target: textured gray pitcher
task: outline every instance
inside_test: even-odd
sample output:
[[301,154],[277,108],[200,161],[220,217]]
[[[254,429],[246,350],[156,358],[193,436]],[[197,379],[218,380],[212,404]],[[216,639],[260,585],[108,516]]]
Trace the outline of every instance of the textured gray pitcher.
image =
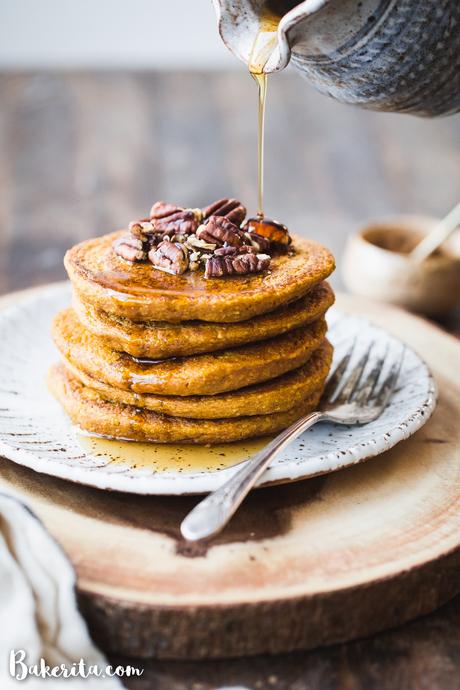
[[220,34],[227,46],[238,58],[248,63],[261,18],[271,12],[281,16],[273,51],[263,71],[273,72],[283,69],[290,61],[316,88],[340,101],[376,110],[410,113],[425,116],[447,115],[460,110],[460,0],[306,0],[300,3],[290,0],[213,0],[218,17]]

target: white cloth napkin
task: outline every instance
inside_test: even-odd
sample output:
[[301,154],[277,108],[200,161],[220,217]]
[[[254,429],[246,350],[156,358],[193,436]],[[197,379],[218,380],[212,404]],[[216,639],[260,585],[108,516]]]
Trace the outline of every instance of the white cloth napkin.
[[64,664],[69,667],[83,659],[87,665],[94,664],[104,672],[108,662],[91,640],[84,621],[77,608],[75,593],[75,573],[65,554],[36,517],[20,500],[18,496],[0,493],[0,688],[4,690],[12,688],[58,688],[92,688],[103,690],[115,690],[123,687],[119,679],[113,677],[65,678],[35,678],[31,676],[25,681],[16,680],[10,675],[9,668],[11,650],[24,650],[27,656],[24,661],[28,666],[38,663],[43,657],[50,666]]

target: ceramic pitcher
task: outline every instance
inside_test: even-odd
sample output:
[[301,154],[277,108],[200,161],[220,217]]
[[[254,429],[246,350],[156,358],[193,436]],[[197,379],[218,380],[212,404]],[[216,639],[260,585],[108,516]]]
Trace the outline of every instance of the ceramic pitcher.
[[264,68],[267,73],[283,69],[289,62],[318,89],[340,101],[375,110],[411,113],[424,116],[448,115],[460,110],[460,0],[307,0],[299,3],[292,0],[213,0],[218,17],[220,34],[227,46],[239,58],[248,64],[255,37],[265,16],[280,17],[275,36],[275,46]]

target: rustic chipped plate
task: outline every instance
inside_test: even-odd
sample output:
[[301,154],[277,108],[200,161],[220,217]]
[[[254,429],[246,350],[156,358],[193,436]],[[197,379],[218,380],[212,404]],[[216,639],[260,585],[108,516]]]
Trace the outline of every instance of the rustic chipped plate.
[[[85,437],[72,425],[46,388],[46,376],[49,365],[59,357],[50,337],[50,324],[55,313],[70,302],[70,289],[63,283],[36,291],[32,296],[0,313],[0,453],[15,462],[43,473],[100,488],[143,494],[178,494],[207,492],[214,489],[230,476],[235,466],[262,447],[266,440],[209,447],[125,443]],[[346,427],[320,423],[306,432],[263,474],[259,484],[294,481],[343,468],[378,455],[414,433],[428,420],[436,404],[436,387],[427,366],[412,350],[407,349],[398,387],[390,405],[378,420],[363,427]],[[374,353],[376,357],[385,350],[400,352],[401,342],[363,319],[343,313],[333,308],[329,315],[330,337],[338,358],[353,338],[357,337],[356,358],[374,340],[377,344]]]

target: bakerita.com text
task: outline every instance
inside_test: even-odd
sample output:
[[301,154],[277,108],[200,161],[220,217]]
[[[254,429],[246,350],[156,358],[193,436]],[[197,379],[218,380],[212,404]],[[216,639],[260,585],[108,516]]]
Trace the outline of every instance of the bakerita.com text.
[[82,678],[97,677],[101,678],[114,677],[127,677],[142,676],[144,669],[128,665],[125,666],[121,665],[114,666],[112,665],[100,666],[93,664],[89,664],[83,659],[70,664],[60,664],[55,666],[51,666],[46,663],[45,659],[41,658],[35,663],[30,665],[27,662],[25,650],[10,650],[9,665],[9,675],[19,681],[24,680],[30,676],[41,678],[67,678],[78,677]]

